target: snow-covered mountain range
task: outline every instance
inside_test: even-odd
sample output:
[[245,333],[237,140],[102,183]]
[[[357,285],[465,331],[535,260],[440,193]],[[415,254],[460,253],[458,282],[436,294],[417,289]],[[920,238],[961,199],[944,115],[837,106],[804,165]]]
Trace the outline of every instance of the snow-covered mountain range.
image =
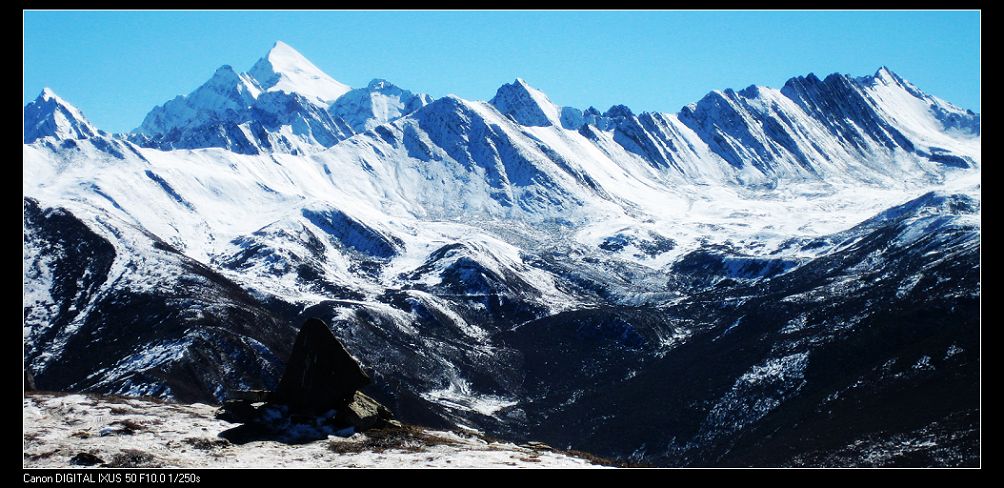
[[[230,388],[273,387],[302,317],[321,316],[375,378],[373,394],[407,420],[435,425],[464,424],[518,441],[521,436],[657,464],[854,464],[845,447],[858,441],[888,455],[891,463],[920,458],[934,464],[971,463],[978,440],[979,270],[981,150],[980,116],[929,95],[883,66],[872,76],[793,77],[780,90],[761,86],[715,91],[674,114],[560,107],[522,79],[501,86],[489,101],[434,98],[378,80],[356,90],[334,80],[281,41],[244,74],[224,65],[201,87],[154,108],[133,133],[113,135],[96,129],[77,109],[47,89],[24,108],[24,361],[41,388],[166,396],[188,401],[220,401]],[[950,392],[955,402],[931,402],[892,426],[853,423],[857,415],[881,416],[900,402]],[[853,425],[824,439],[799,430],[830,414],[830,425]],[[887,453],[895,436],[902,454]],[[794,448],[768,450],[782,439]]]

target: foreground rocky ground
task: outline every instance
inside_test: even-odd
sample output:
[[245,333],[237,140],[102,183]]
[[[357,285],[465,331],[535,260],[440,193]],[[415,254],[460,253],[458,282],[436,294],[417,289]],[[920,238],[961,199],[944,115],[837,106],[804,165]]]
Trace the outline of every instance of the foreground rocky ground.
[[535,444],[522,446],[492,441],[474,433],[435,431],[409,426],[370,430],[344,438],[331,436],[326,440],[294,445],[265,440],[234,444],[218,436],[235,425],[215,418],[216,407],[203,404],[175,404],[129,398],[74,394],[27,393],[23,401],[24,467],[64,467],[87,466],[126,467],[303,467],[575,467],[600,467],[592,461]]

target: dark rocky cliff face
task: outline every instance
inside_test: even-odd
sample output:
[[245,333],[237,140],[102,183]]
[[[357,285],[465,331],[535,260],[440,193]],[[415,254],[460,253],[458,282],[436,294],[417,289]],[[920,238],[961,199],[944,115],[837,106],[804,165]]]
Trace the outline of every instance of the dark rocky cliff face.
[[[227,387],[273,388],[278,380],[277,363],[288,354],[296,329],[239,286],[197,262],[186,257],[156,238],[150,242],[146,265],[168,269],[172,272],[145,281],[146,289],[138,289],[130,284],[130,277],[148,272],[127,255],[117,255],[115,246],[65,209],[41,208],[36,200],[25,199],[25,244],[29,249],[26,274],[49,273],[51,303],[25,305],[25,322],[43,321],[45,327],[36,327],[25,342],[25,368],[34,373],[39,390],[93,391],[173,397],[183,401],[221,401]],[[117,260],[122,268],[113,271]]]

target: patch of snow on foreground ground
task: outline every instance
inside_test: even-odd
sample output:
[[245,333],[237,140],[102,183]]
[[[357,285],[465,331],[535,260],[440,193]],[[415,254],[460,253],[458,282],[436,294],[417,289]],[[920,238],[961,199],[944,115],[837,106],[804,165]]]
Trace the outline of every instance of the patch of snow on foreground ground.
[[124,398],[81,395],[26,394],[23,403],[23,419],[24,467],[72,467],[71,460],[83,452],[95,456],[110,466],[129,467],[237,468],[241,467],[270,468],[378,467],[385,468],[438,467],[565,467],[574,468],[599,467],[586,460],[561,453],[484,440],[478,436],[439,431],[422,431],[408,441],[397,444],[371,443],[366,434],[358,433],[348,438],[332,438],[299,445],[290,445],[272,441],[256,441],[236,446],[217,436],[236,425],[213,418],[217,407],[201,404],[183,405]]

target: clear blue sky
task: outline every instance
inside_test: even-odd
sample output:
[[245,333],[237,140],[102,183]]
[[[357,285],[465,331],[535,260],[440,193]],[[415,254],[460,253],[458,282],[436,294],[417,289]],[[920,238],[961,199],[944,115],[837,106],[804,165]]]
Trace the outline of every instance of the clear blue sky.
[[98,127],[115,132],[134,129],[151,107],[198,87],[223,63],[245,71],[278,39],[287,42],[336,79],[352,86],[364,86],[371,78],[384,78],[400,86],[439,97],[450,93],[469,99],[488,100],[501,84],[520,76],[549,95],[555,103],[583,108],[593,105],[602,110],[620,102],[637,111],[675,112],[713,89],[740,88],[753,84],[780,87],[790,76],[838,72],[864,76],[885,65],[928,92],[975,111],[980,111],[980,14],[976,12],[128,12],[60,12],[30,11],[24,13],[24,103],[31,101],[46,85],[80,108]]

